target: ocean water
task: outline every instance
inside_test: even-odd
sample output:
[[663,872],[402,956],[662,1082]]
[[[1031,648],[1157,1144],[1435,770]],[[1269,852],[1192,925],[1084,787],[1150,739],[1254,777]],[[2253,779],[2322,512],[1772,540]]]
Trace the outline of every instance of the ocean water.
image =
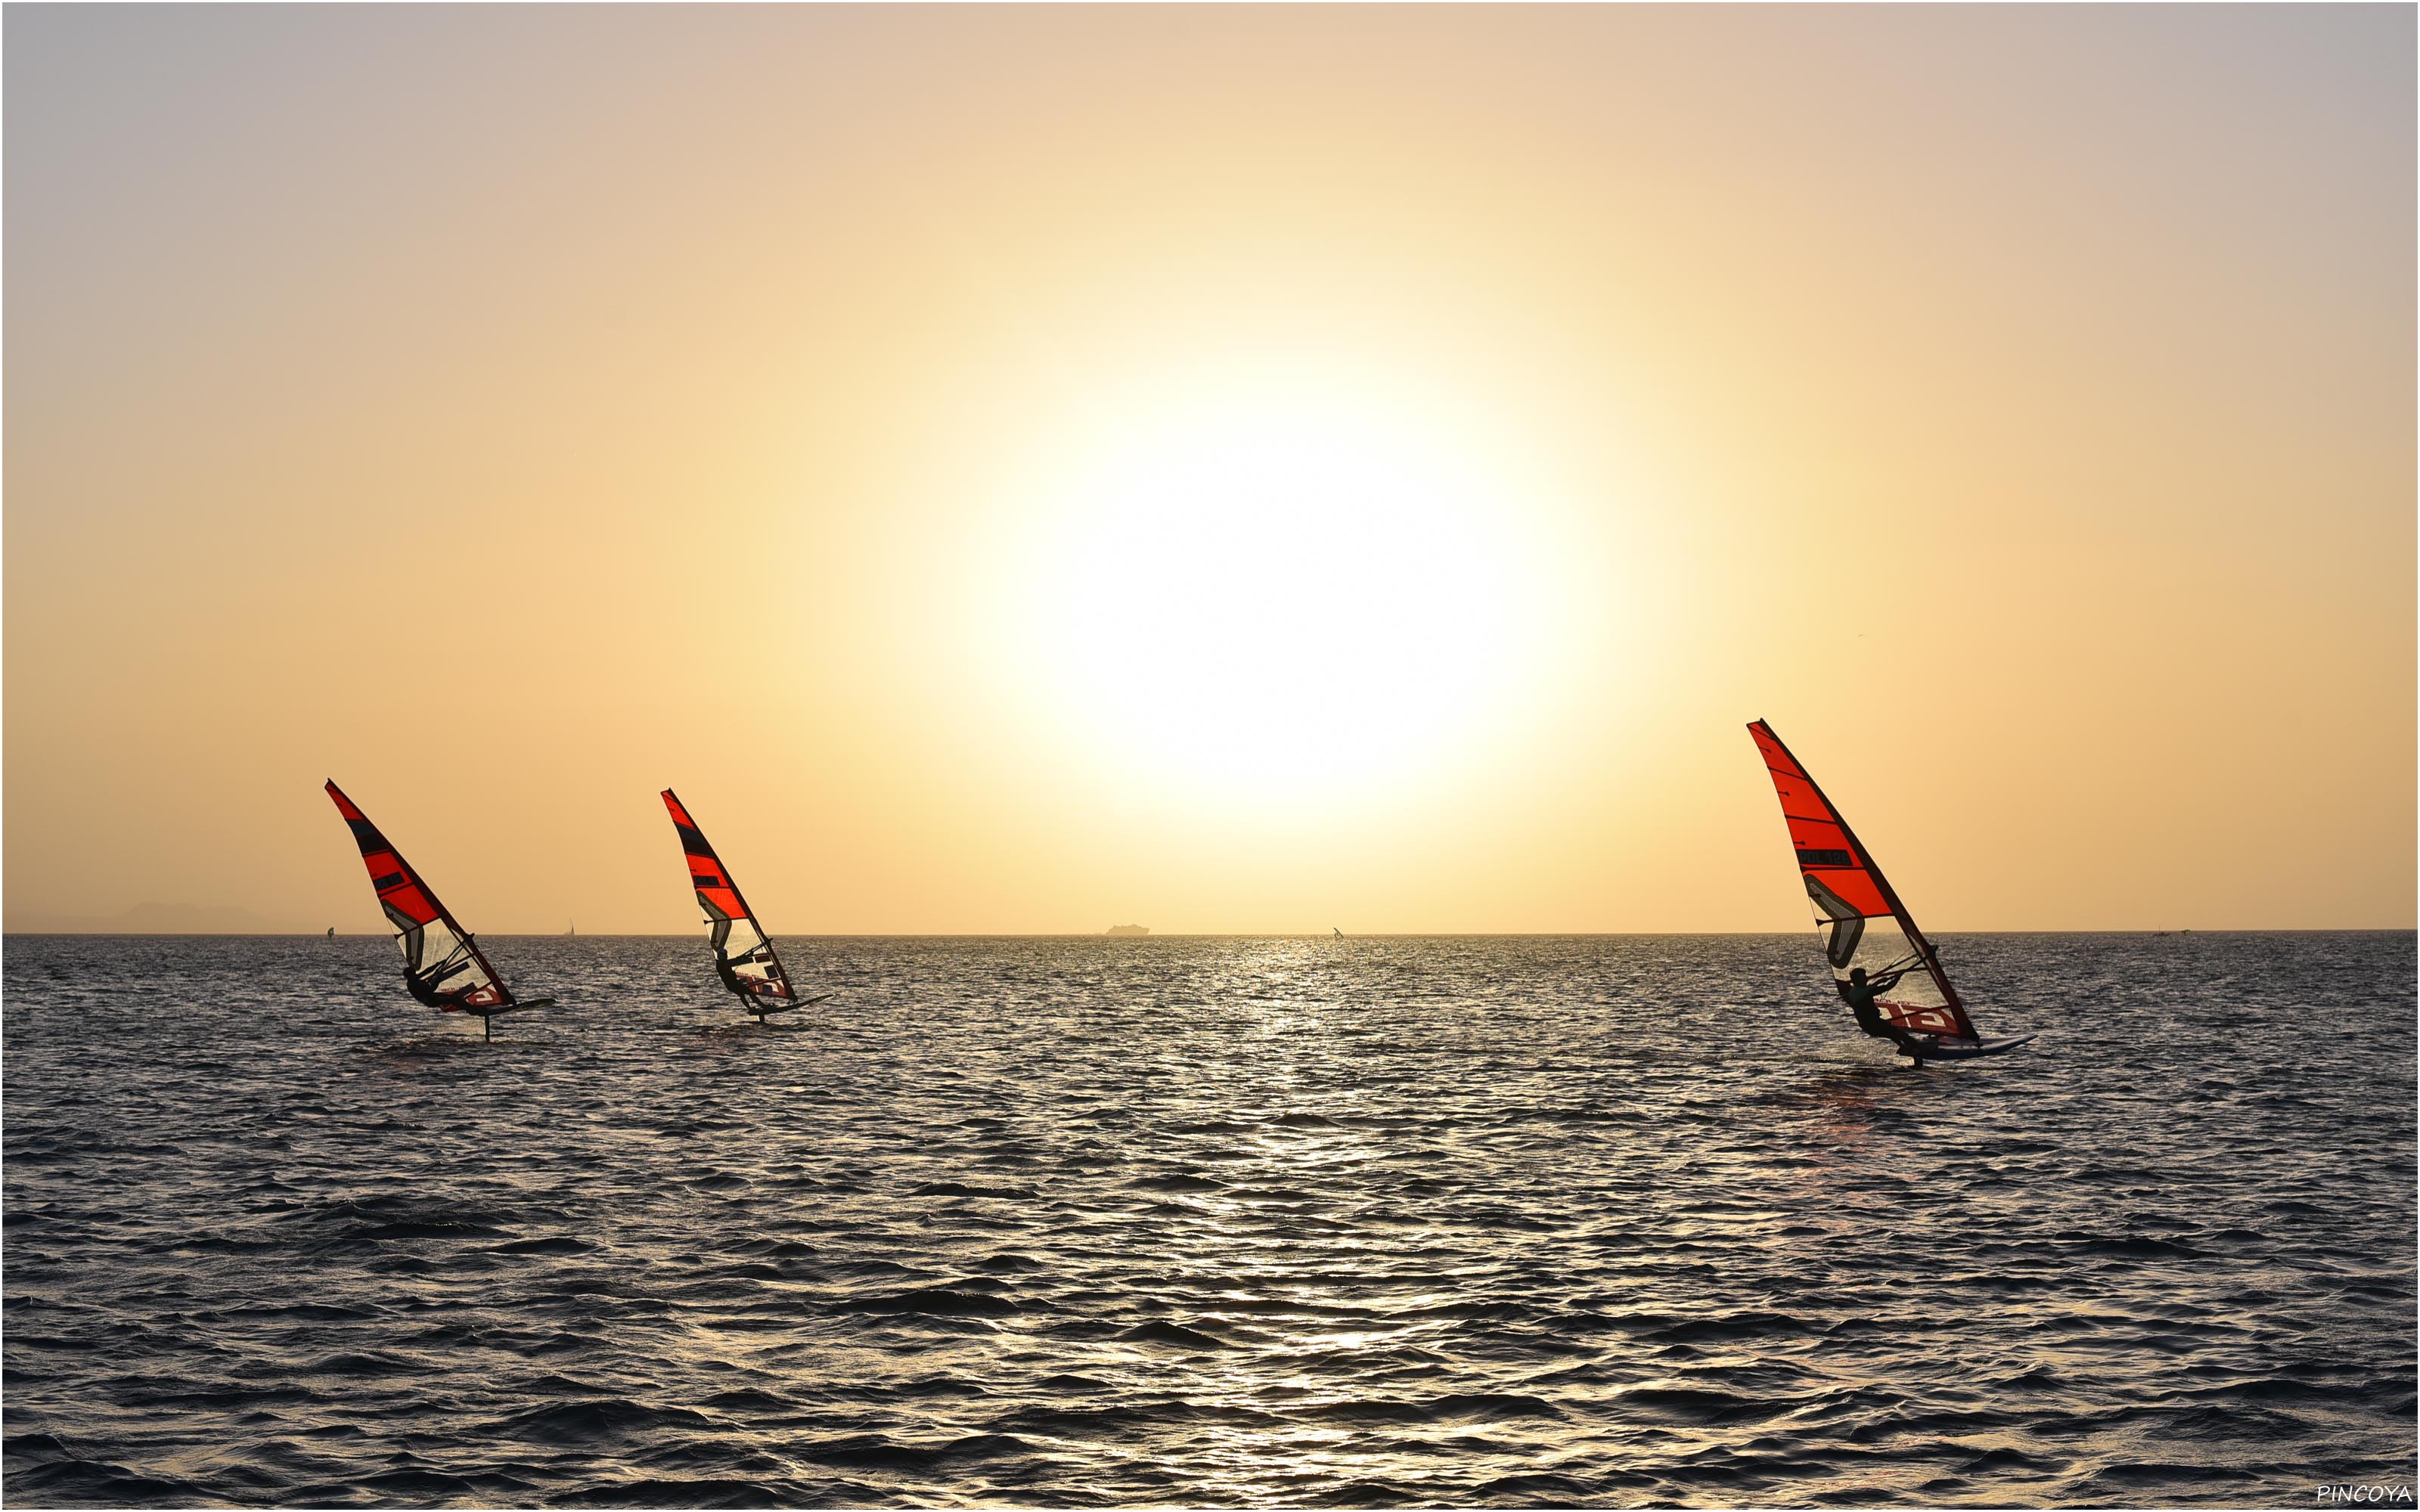
[[491,938],[499,967],[564,1009],[501,1021],[498,1042],[411,1003],[385,939],[9,937],[5,952],[5,1493],[11,1504],[2308,1504],[2322,1483],[2412,1483],[2415,1458],[2414,942],[2412,934],[1951,935],[1942,948],[1987,1034],[2041,1031],[2036,1045],[1995,1060],[1912,1071],[1857,1034],[1806,937],[794,940],[795,974],[837,990],[793,1029],[760,1029],[726,1007],[698,940]]

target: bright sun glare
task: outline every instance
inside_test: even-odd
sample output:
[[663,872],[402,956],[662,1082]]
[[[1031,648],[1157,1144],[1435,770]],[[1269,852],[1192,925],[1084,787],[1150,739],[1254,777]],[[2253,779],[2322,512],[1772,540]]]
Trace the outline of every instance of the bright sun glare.
[[1516,519],[1477,454],[1440,427],[1328,401],[1197,406],[1131,427],[1096,451],[1057,499],[1062,528],[1032,573],[1031,624],[1077,727],[1162,770],[1258,800],[1310,799],[1415,779],[1483,730],[1539,648],[1541,578]]

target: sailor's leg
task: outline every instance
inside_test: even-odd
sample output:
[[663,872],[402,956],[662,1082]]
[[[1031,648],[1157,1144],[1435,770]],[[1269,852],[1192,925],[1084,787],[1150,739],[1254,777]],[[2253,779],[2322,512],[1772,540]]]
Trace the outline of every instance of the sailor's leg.
[[483,1029],[483,1040],[489,1042],[492,1042],[492,1026],[493,1014],[482,1014]]

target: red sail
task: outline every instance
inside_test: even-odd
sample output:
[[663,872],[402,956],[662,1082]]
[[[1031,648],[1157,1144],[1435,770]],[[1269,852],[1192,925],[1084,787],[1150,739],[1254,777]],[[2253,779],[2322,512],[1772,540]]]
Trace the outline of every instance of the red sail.
[[509,1008],[516,1000],[478,948],[392,844],[331,779],[325,789],[352,831],[383,912],[396,931],[414,997],[448,1011]]
[[716,954],[718,972],[726,986],[744,998],[786,1007],[798,1001],[773,947],[720,858],[671,789],[660,793],[683,847],[693,888],[709,928],[709,945]]
[[1769,726],[1761,720],[1748,726],[1773,779],[1838,987],[1845,997],[1850,970],[1862,966],[1871,977],[1898,969],[1906,973],[1878,1006],[1890,1021],[1910,1031],[1974,1041],[1976,1032],[1934,950],[1844,820]]

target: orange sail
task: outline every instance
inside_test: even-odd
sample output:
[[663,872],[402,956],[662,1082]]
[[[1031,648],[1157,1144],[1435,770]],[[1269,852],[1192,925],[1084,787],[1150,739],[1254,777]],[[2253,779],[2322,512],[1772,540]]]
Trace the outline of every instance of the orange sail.
[[1932,947],[1842,817],[1769,726],[1760,719],[1748,726],[1774,781],[1809,900],[1813,903],[1836,984],[1845,999],[1851,970],[1861,967],[1875,978],[1889,970],[1905,973],[1877,1006],[1890,1021],[1907,1031],[1968,1041],[1978,1038]]
[[672,790],[666,788],[660,795],[676,828],[697,899],[705,914],[718,971],[726,987],[750,1003],[774,1007],[794,1007],[799,999],[769,940],[718,856]]
[[331,779],[325,789],[353,833],[382,910],[398,933],[398,943],[405,959],[407,984],[416,999],[445,1011],[495,1012],[517,1007],[516,999],[476,945],[391,843]]

